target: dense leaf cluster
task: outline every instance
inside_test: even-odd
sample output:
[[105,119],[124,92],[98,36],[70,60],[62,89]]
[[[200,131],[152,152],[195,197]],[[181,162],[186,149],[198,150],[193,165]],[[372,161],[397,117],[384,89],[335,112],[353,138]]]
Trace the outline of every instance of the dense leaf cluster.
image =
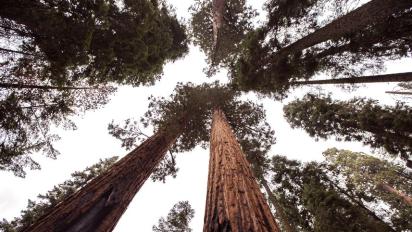
[[349,194],[345,189],[341,188],[342,181],[332,179],[328,171],[323,164],[313,162],[304,164],[294,160],[289,160],[282,156],[274,156],[272,159],[269,173],[274,187],[273,192],[277,195],[278,201],[284,210],[288,224],[292,226],[295,231],[320,231],[324,232],[341,231],[393,231],[390,226],[377,216],[354,197]]
[[330,96],[319,96],[311,94],[307,94],[304,98],[293,101],[284,107],[284,115],[293,128],[302,128],[313,137],[326,139],[334,135],[338,140],[351,141],[360,141],[374,148],[383,148],[388,153],[394,156],[399,156],[410,164],[412,148],[412,120],[410,116],[412,113],[412,109],[405,104],[399,103],[394,106],[382,106],[378,104],[378,101],[361,98],[357,98],[347,101],[340,101],[332,100]]
[[55,0],[39,1],[7,0],[2,2],[0,13],[2,34],[20,38],[22,42],[18,47],[20,49],[18,54],[25,54],[16,61],[16,67],[28,67],[37,69],[36,75],[43,79],[48,79],[59,85],[70,84],[71,80],[86,79],[91,83],[102,83],[111,82],[124,83],[136,85],[153,83],[161,74],[163,64],[169,60],[174,60],[184,55],[188,51],[187,40],[184,27],[163,1],[140,0],[136,1],[125,0],[118,3],[113,0],[103,0],[93,1],[83,0],[74,2],[69,0],[59,1]]

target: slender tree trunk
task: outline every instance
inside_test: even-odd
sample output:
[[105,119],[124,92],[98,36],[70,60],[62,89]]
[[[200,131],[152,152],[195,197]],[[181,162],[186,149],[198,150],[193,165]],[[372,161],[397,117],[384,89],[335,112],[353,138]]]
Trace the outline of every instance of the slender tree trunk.
[[385,93],[389,94],[404,95],[412,95],[412,92],[398,91],[386,91]]
[[224,16],[225,0],[213,0],[212,2],[213,22],[213,53],[216,53],[216,50],[218,46],[219,34],[221,29],[223,25]]
[[282,206],[279,205],[277,200],[275,196],[271,190],[266,180],[262,177],[261,181],[260,181],[265,190],[268,195],[269,200],[271,204],[275,207],[276,211],[276,216],[278,216],[284,228],[285,232],[293,232],[295,231],[291,225],[290,224],[282,207]]
[[400,10],[408,8],[412,6],[412,1],[408,0],[372,0],[351,12],[335,20],[323,27],[287,46],[279,50],[276,54],[276,59],[280,60],[290,54],[293,54],[317,44],[333,39],[337,39],[343,36],[360,30],[369,25],[385,20],[394,13]]
[[391,186],[385,183],[381,183],[377,185],[377,188],[383,191],[385,191],[389,193],[393,194],[402,199],[405,204],[412,207],[412,198],[404,193],[400,191],[395,189]]
[[227,121],[222,111],[214,110],[213,121],[211,135],[210,149],[211,155],[209,163],[208,189],[205,216],[203,232],[247,232],[251,231],[256,232],[280,232],[279,228],[262,193],[261,192],[248,162]]
[[345,78],[333,79],[315,80],[301,81],[291,82],[291,85],[303,85],[326,84],[348,84],[371,83],[394,82],[407,82],[412,81],[412,72],[406,72],[408,73],[403,73],[385,74],[381,75],[365,76],[355,77]]
[[167,151],[177,138],[178,134],[169,134],[165,132],[158,132],[144,142],[138,147],[112,166],[108,171],[94,179],[79,191],[69,197],[59,204],[50,212],[24,231],[49,232],[105,232],[112,231],[134,196],[139,190],[165,155]]
[[96,87],[76,87],[60,86],[38,85],[20,84],[12,83],[0,83],[0,88],[5,88],[24,89],[37,89],[48,90],[52,89],[63,90],[78,90],[93,89]]
[[14,53],[22,55],[33,56],[34,56],[34,54],[28,53],[22,51],[18,51],[4,48],[0,48],[0,52],[9,53]]
[[372,211],[363,204],[363,202],[357,199],[346,191],[340,187],[328,178],[327,181],[342,194],[346,196],[351,201],[366,211],[368,215],[385,225],[389,232],[390,231],[397,232],[379,217]]

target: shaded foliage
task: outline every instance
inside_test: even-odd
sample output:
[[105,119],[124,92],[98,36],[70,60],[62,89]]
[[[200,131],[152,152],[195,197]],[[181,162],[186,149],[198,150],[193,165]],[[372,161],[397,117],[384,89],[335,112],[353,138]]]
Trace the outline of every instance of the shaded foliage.
[[0,223],[0,229],[5,232],[15,232],[22,231],[52,210],[55,206],[74,193],[84,186],[94,178],[105,172],[107,170],[117,161],[118,157],[111,157],[113,158],[104,159],[80,172],[78,171],[71,174],[71,179],[59,184],[45,194],[39,194],[36,201],[28,200],[28,204],[26,209],[21,211],[21,216],[9,221],[5,219]]
[[36,75],[41,79],[47,79],[58,85],[69,84],[73,80],[86,79],[91,83],[116,82],[136,85],[153,83],[161,74],[163,64],[169,60],[175,60],[188,52],[187,39],[184,27],[163,1],[140,0],[136,1],[124,0],[117,4],[114,0],[103,0],[93,1],[83,0],[74,2],[67,0],[62,1],[52,0],[42,1],[4,0],[0,12],[2,36],[18,42],[19,56],[12,68],[16,76],[24,77],[24,74],[17,72],[18,69],[27,68],[36,69]]
[[271,161],[270,173],[272,177],[272,183],[274,186],[273,192],[278,194],[279,203],[283,208],[289,223],[295,231],[383,231],[391,231],[390,227],[380,219],[374,217],[370,210],[360,205],[339,188],[340,181],[332,181],[323,165],[315,162],[304,164],[294,160],[289,160],[285,157],[281,156],[274,156]]
[[338,101],[332,100],[330,96],[319,96],[311,94],[307,94],[303,99],[293,101],[284,107],[284,114],[287,120],[293,128],[302,128],[313,137],[326,139],[334,135],[338,140],[351,141],[360,141],[374,148],[383,148],[388,153],[394,156],[398,156],[407,161],[411,159],[412,145],[411,135],[412,131],[411,108],[404,104],[398,103],[394,106],[380,106],[376,100],[370,100],[361,98],[357,98],[347,101]]
[[412,225],[409,219],[412,214],[412,208],[406,204],[396,195],[381,190],[379,186],[383,184],[389,185],[394,188],[406,194],[412,194],[412,175],[406,171],[403,167],[391,163],[359,152],[354,152],[346,150],[340,150],[334,148],[326,150],[323,154],[326,159],[325,166],[328,172],[332,174],[336,182],[340,181],[345,183],[345,190],[359,201],[371,206],[375,212],[379,212],[381,218],[387,218],[391,223],[393,228],[397,231],[409,231]]
[[181,201],[175,204],[168,214],[167,218],[160,218],[158,224],[153,226],[153,231],[156,232],[190,232],[193,230],[189,226],[190,221],[194,216],[195,212],[188,201]]

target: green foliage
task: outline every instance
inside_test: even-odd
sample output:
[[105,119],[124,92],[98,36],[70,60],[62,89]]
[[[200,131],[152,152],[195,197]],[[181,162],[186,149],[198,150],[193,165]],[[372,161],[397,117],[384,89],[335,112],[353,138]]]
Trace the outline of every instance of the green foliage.
[[188,201],[181,201],[175,204],[168,214],[167,219],[160,218],[157,226],[153,226],[153,231],[156,232],[190,232],[193,230],[188,226],[195,213]]
[[[327,150],[323,153],[326,159],[327,169],[337,179],[344,180],[347,189],[351,191],[353,196],[355,196],[361,201],[369,203],[369,205],[373,204],[376,212],[380,212],[383,217],[390,219],[393,228],[397,231],[408,231],[412,226],[411,222],[409,219],[412,214],[412,209],[402,201],[395,195],[381,190],[378,186],[381,184],[387,184],[400,191],[407,194],[412,194],[412,178],[411,174],[405,171],[402,167],[374,157],[358,152],[354,152],[346,150],[340,150],[333,148]],[[385,210],[385,206],[388,206],[390,210]]]
[[[4,35],[11,34],[20,39],[21,43],[19,47],[21,51],[28,54],[19,58],[14,67],[36,67],[38,71],[38,78],[50,80],[59,85],[69,84],[73,80],[86,79],[91,83],[100,83],[113,82],[136,85],[153,83],[162,74],[162,66],[166,61],[173,60],[183,56],[188,51],[186,34],[184,26],[180,24],[168,6],[162,1],[140,0],[136,1],[124,0],[117,4],[114,0],[103,0],[93,1],[83,0],[74,2],[67,0],[60,1],[54,0],[39,1],[7,0],[2,2],[2,8],[0,14]],[[123,5],[119,9],[118,4]]]
[[258,14],[251,7],[247,6],[245,0],[225,0],[224,21],[221,30],[218,35],[217,49],[214,48],[213,27],[212,1],[206,0],[196,0],[194,4],[190,8],[190,12],[192,16],[190,24],[191,28],[190,33],[194,44],[199,46],[203,52],[207,55],[207,61],[209,66],[207,70],[208,77],[209,76],[213,75],[219,68],[228,67],[234,58],[238,55],[240,42],[243,40],[248,31],[252,30],[253,26],[251,20]]
[[94,178],[105,172],[107,170],[117,161],[118,157],[111,157],[113,158],[104,159],[80,172],[75,172],[71,174],[71,179],[64,182],[56,186],[45,194],[38,194],[38,201],[28,200],[28,205],[26,209],[21,211],[21,216],[15,218],[10,222],[5,219],[0,223],[0,230],[7,232],[15,232],[22,231],[40,218],[48,213],[55,206],[84,186]]
[[293,128],[302,128],[313,137],[326,139],[334,135],[338,140],[351,141],[360,141],[374,148],[383,148],[390,154],[394,156],[399,156],[406,161],[411,159],[412,147],[411,135],[412,131],[411,108],[406,105],[399,103],[394,106],[380,106],[377,101],[357,98],[347,101],[338,101],[332,100],[330,96],[319,96],[308,94],[302,99],[293,101],[284,107],[284,116]]
[[320,231],[324,232],[341,231],[391,231],[389,226],[381,220],[373,216],[370,210],[366,208],[343,189],[339,186],[343,183],[338,180],[331,179],[330,174],[323,164],[315,163],[315,162],[304,164],[294,160],[289,160],[285,157],[281,156],[274,156],[272,159],[269,173],[272,178],[272,183],[274,186],[273,192],[278,195],[278,202],[283,208],[289,223],[295,231]]
[[25,168],[34,169],[40,169],[40,165],[30,157],[33,153],[40,152],[51,158],[55,158],[59,154],[53,145],[54,141],[59,140],[58,136],[50,132],[50,127],[53,126],[61,127],[65,129],[76,129],[75,124],[67,117],[81,114],[87,110],[96,109],[100,107],[109,100],[109,95],[114,91],[114,87],[97,86],[91,89],[66,90],[54,89],[0,89],[0,170],[12,171],[16,176],[23,177],[26,175]]
[[387,228],[382,226],[381,224],[375,221],[367,215],[358,207],[342,197],[334,190],[328,189],[323,185],[316,181],[312,181],[304,186],[303,195],[303,201],[308,210],[311,212],[314,218],[313,230],[317,232],[334,231],[380,231],[382,232],[387,231]]
[[[256,155],[256,159],[262,159],[257,156],[268,150],[275,140],[273,131],[265,120],[265,112],[262,106],[256,104],[251,101],[244,101],[240,100],[241,94],[225,86],[221,86],[217,83],[209,84],[204,84],[197,86],[190,83],[185,85],[181,84],[177,85],[174,92],[169,99],[150,97],[149,109],[141,120],[144,127],[152,126],[155,131],[165,130],[170,131],[177,131],[181,133],[171,150],[173,152],[179,152],[190,151],[198,145],[207,148],[210,138],[210,132],[213,110],[218,107],[224,112],[228,120],[245,152],[249,157]],[[125,129],[117,125],[109,126],[110,133],[122,140],[124,144],[132,144],[132,141],[137,139],[138,132],[129,126]],[[121,131],[121,135],[117,132]],[[135,129],[139,127],[134,126]]]

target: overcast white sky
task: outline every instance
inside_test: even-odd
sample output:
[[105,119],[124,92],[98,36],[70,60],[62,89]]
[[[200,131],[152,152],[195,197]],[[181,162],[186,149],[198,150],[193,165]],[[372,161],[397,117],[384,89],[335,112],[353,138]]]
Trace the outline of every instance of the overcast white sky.
[[[119,122],[128,118],[138,118],[143,115],[147,108],[148,103],[147,99],[149,95],[166,96],[171,94],[177,82],[191,82],[198,83],[218,81],[227,82],[226,73],[222,72],[209,80],[201,71],[207,65],[204,61],[205,57],[197,47],[190,47],[190,52],[185,59],[165,65],[164,76],[155,86],[138,88],[122,87],[113,97],[109,104],[97,111],[87,112],[84,116],[74,118],[79,130],[73,131],[58,131],[62,139],[56,144],[61,154],[56,161],[45,158],[40,154],[35,156],[42,166],[42,171],[30,171],[25,179],[18,178],[7,172],[0,172],[0,182],[3,186],[0,190],[0,218],[10,219],[20,214],[20,210],[25,209],[28,198],[33,199],[40,193],[44,193],[55,185],[69,178],[71,172],[80,170],[95,163],[101,158],[110,157],[116,155],[123,157],[127,152],[120,147],[120,142],[109,135],[107,131],[107,125],[113,119]],[[191,225],[195,232],[202,231],[207,179],[208,160],[209,156],[208,150],[198,148],[191,152],[178,154],[177,161],[180,170],[176,179],[168,179],[167,183],[153,183],[149,179],[136,196],[114,231],[123,232],[135,231],[148,232],[152,231],[152,225],[156,224],[160,216],[166,216],[170,208],[180,200],[189,200],[196,212]],[[363,146],[359,143],[345,143],[332,140],[317,142],[301,130],[292,130],[283,117],[282,106],[286,103],[305,94],[310,88],[305,87],[296,91],[282,103],[269,99],[258,99],[252,94],[248,94],[244,98],[255,99],[262,103],[267,111],[267,117],[271,125],[276,130],[277,144],[272,147],[272,154],[282,154],[292,158],[306,161],[323,159],[321,153],[328,148],[335,147],[371,153],[369,148]],[[365,96],[377,99],[383,104],[393,104],[396,99],[384,92],[393,88],[394,84],[372,84],[360,88],[355,92],[348,93],[334,87],[328,87],[326,92],[331,90],[334,98],[346,99],[356,96]],[[412,66],[409,59],[387,63],[387,73],[411,71]],[[188,7],[192,4],[192,0],[181,0],[174,2],[179,17],[188,17]],[[261,4],[256,1],[252,3],[257,8],[261,8]]]

